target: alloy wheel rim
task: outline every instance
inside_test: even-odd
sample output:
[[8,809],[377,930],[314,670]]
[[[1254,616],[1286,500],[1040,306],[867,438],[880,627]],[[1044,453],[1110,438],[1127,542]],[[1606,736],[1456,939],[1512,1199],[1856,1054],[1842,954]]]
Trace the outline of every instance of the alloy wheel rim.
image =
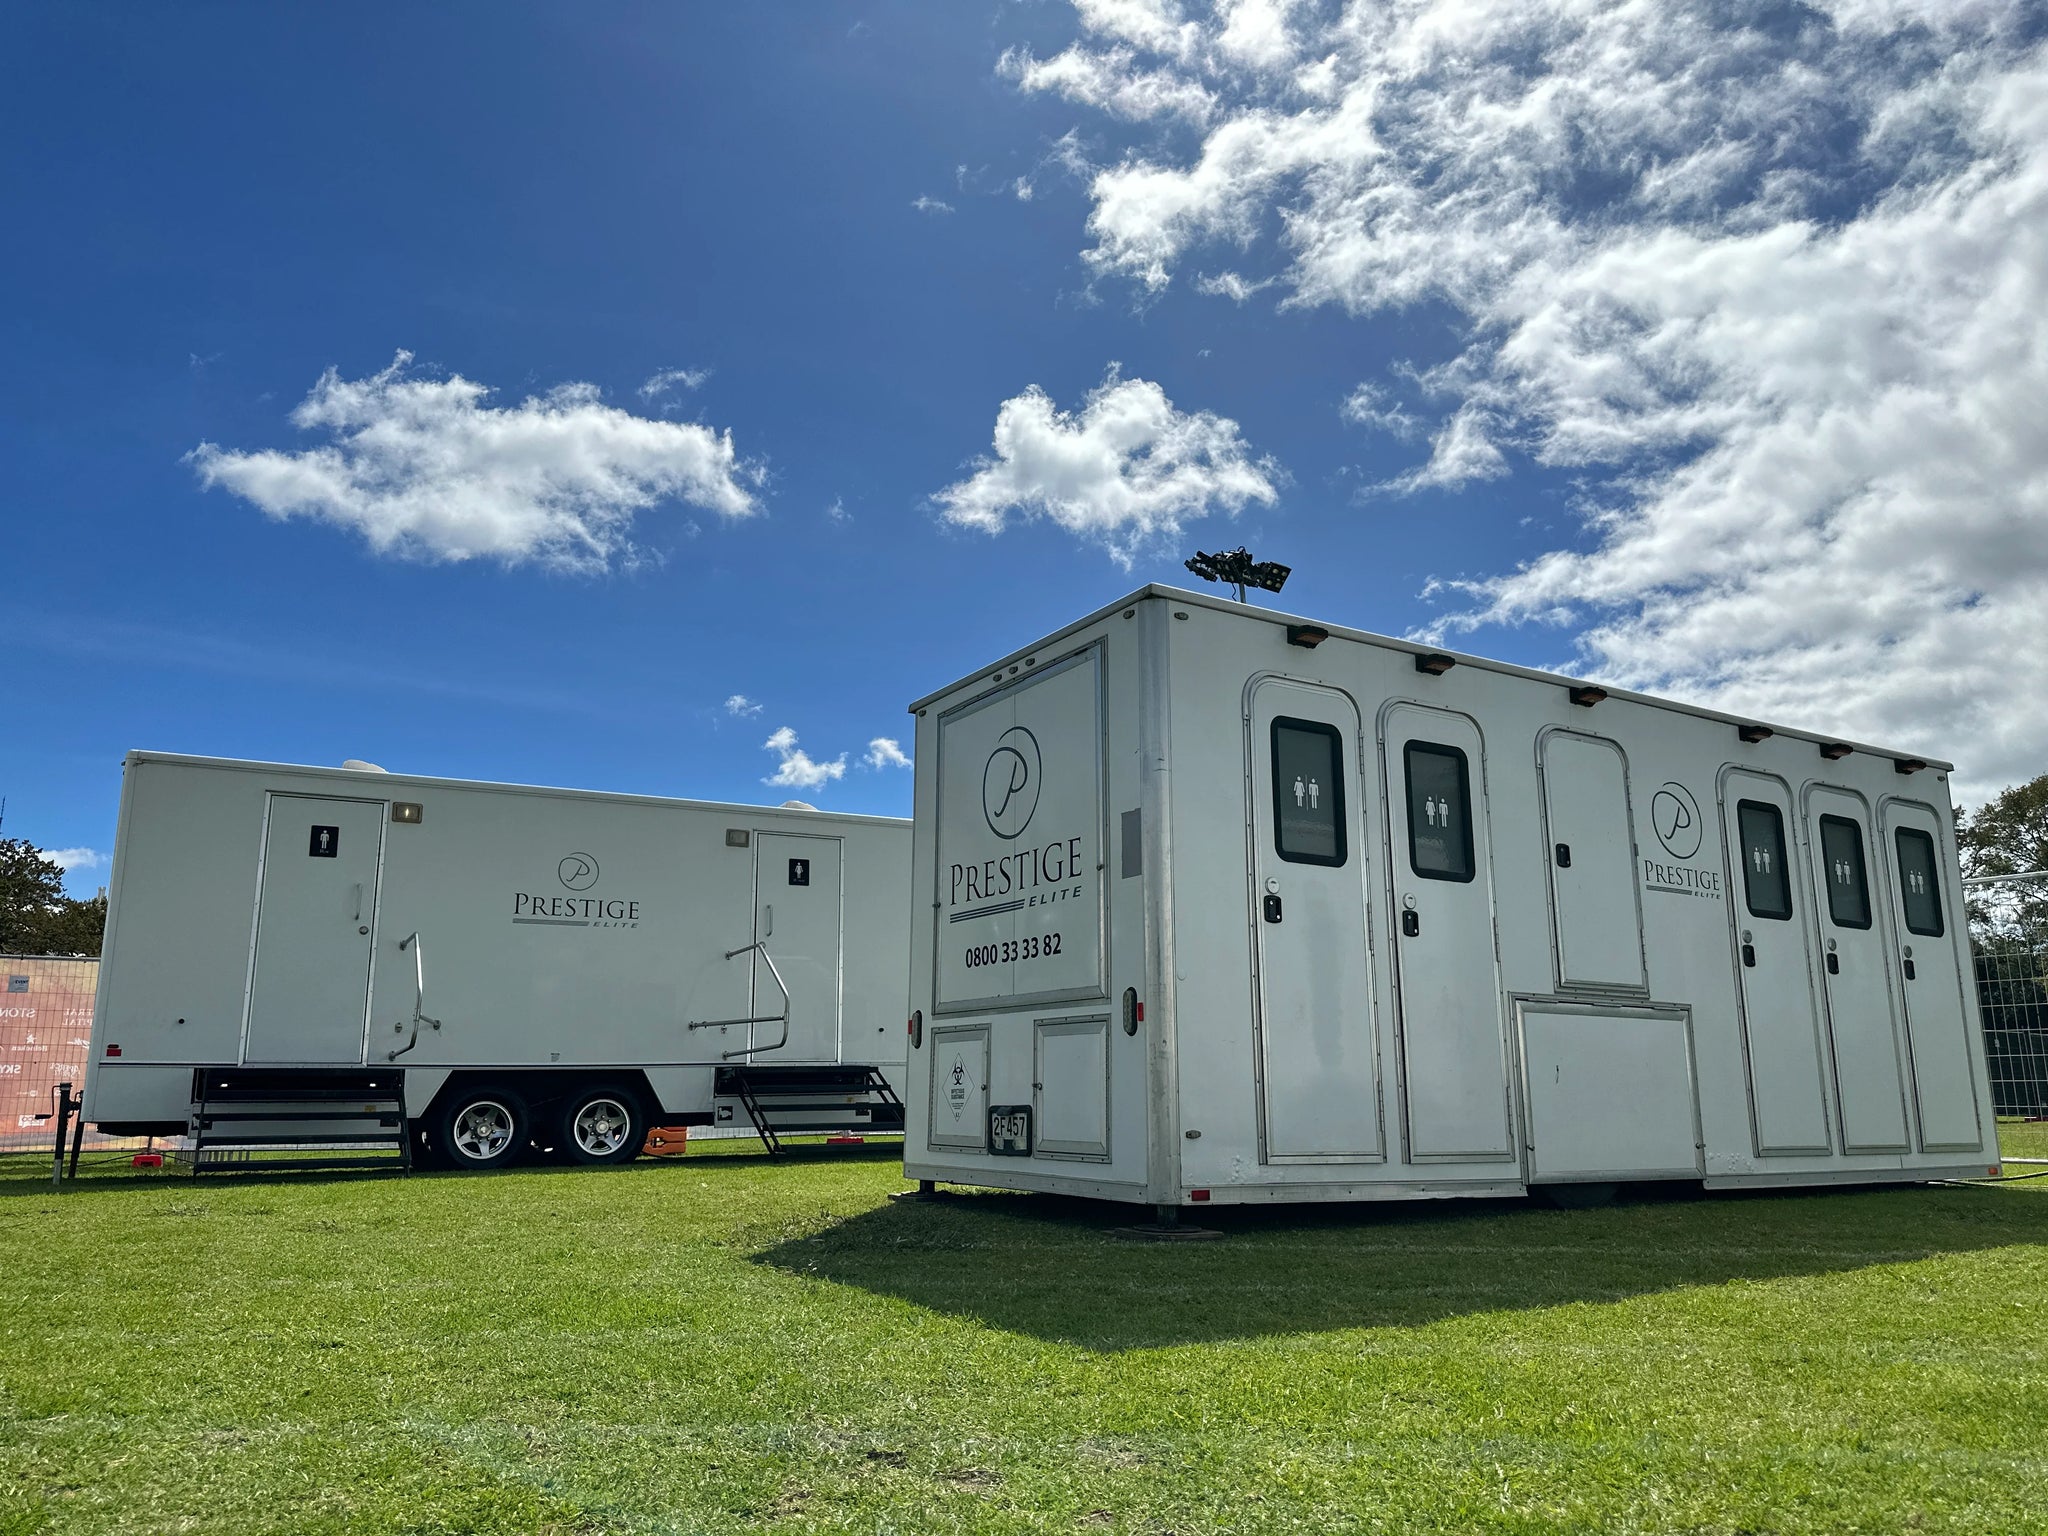
[[588,1101],[577,1112],[573,1126],[573,1133],[580,1149],[587,1154],[601,1156],[616,1152],[626,1144],[630,1133],[631,1117],[625,1106],[614,1098],[600,1097]]
[[485,1100],[466,1105],[456,1118],[453,1129],[453,1139],[458,1152],[474,1161],[490,1161],[503,1154],[512,1140],[513,1120],[509,1109],[501,1103]]

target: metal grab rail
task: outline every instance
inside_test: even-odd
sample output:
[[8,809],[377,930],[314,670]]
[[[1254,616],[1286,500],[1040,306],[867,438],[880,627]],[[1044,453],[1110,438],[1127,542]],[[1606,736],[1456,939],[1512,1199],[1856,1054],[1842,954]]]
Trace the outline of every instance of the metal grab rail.
[[387,1060],[395,1061],[398,1057],[413,1050],[417,1046],[420,1024],[427,1023],[437,1032],[442,1028],[442,1020],[423,1014],[424,996],[423,960],[419,932],[415,931],[398,945],[402,953],[410,946],[415,956],[416,993],[411,1035],[405,1045],[387,1052]]
[[782,996],[783,1008],[781,1014],[719,1020],[687,1021],[686,1028],[690,1030],[772,1022],[781,1022],[782,1033],[775,1042],[722,1053],[720,1059],[727,1060],[783,1047],[788,1040],[791,997],[775,963],[761,940],[746,946],[725,952],[724,958],[728,961],[741,955],[758,950]]

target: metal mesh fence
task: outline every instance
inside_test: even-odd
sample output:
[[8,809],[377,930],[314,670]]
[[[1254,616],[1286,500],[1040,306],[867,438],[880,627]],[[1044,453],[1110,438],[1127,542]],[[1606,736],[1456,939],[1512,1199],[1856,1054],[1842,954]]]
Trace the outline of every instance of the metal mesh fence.
[[1988,1072],[1996,1114],[2003,1117],[2048,1118],[2048,944],[1995,938],[1974,945],[1976,978],[1984,1028]]
[[[36,1118],[53,1110],[55,1085],[69,1081],[75,1093],[83,1091],[99,965],[98,959],[0,956],[0,1151],[48,1151],[54,1135],[54,1123]],[[107,1149],[147,1145],[143,1139],[102,1137],[87,1130],[84,1146]]]

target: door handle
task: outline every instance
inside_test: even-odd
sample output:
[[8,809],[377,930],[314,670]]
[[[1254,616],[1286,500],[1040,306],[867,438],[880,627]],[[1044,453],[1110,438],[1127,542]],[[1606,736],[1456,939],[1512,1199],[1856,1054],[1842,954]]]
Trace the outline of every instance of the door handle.
[[1904,977],[1909,981],[1916,979],[1916,968],[1914,960],[1910,957],[1906,957],[1903,962]]
[[363,886],[360,882],[354,885],[354,907],[353,920],[360,922],[361,917]]
[[1570,868],[1572,864],[1571,850],[1567,843],[1559,843],[1555,845],[1555,862],[1558,868]]
[[1283,921],[1283,909],[1281,895],[1270,893],[1263,897],[1262,910],[1263,920],[1268,923],[1277,924]]
[[1839,957],[1836,953],[1831,952],[1826,955],[1826,969],[1830,975],[1838,975],[1840,971]]
[[1401,919],[1402,932],[1405,936],[1413,938],[1419,936],[1420,926],[1419,913],[1411,909],[1403,911]]
[[763,935],[764,939],[773,936],[773,904],[765,904],[764,909],[764,928]]
[[1755,947],[1753,943],[1744,943],[1741,947],[1742,964],[1747,968],[1754,968],[1757,963]]

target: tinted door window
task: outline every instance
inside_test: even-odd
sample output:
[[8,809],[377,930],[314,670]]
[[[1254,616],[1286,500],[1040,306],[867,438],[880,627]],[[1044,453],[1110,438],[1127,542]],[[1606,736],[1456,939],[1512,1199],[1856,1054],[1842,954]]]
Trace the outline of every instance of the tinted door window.
[[1410,741],[1404,749],[1411,868],[1422,878],[1467,882],[1474,878],[1473,841],[1468,769],[1465,752],[1453,746]]
[[1923,831],[1899,827],[1895,833],[1901,893],[1907,927],[1913,934],[1930,937],[1941,937],[1945,930],[1938,883],[1936,854],[1932,838]]
[[1743,799],[1738,805],[1738,830],[1741,837],[1745,894],[1748,910],[1753,916],[1776,920],[1790,919],[1793,911],[1782,815],[1777,806]]
[[1276,851],[1284,861],[1341,866],[1347,859],[1341,733],[1330,724],[1277,717],[1272,726],[1273,783]]
[[1835,925],[1847,928],[1867,929],[1872,925],[1867,875],[1859,825],[1846,817],[1822,816],[1820,826],[1830,915]]

